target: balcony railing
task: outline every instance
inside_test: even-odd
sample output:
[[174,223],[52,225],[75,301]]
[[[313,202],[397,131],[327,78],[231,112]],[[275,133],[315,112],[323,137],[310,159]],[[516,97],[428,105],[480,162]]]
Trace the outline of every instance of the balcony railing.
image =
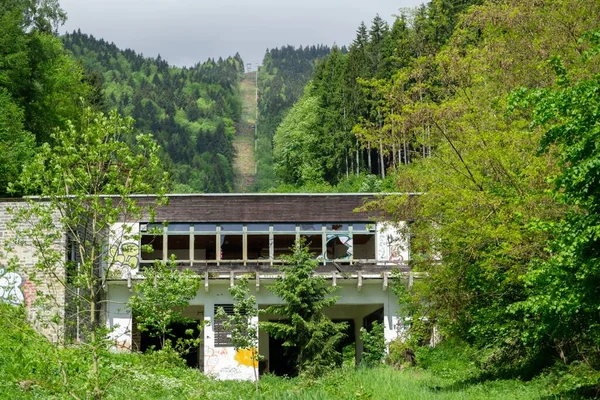
[[[199,274],[210,273],[228,273],[233,272],[237,274],[250,273],[278,274],[284,262],[280,260],[221,260],[217,263],[216,261],[196,261],[176,260],[175,264],[179,270],[191,270]],[[407,272],[411,270],[407,262],[388,261],[366,260],[359,260],[355,259],[352,263],[345,261],[329,261],[325,263],[319,263],[315,271],[316,273],[323,274],[338,273],[342,275],[347,274],[354,274],[360,271],[364,273],[375,273],[390,272],[396,270],[403,272]],[[153,262],[143,260],[140,264],[141,269],[151,266]]]

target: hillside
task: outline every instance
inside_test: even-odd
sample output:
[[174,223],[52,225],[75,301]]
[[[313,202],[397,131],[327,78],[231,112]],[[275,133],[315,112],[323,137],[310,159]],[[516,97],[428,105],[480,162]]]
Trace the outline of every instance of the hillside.
[[140,131],[151,132],[164,150],[163,159],[166,168],[171,172],[174,183],[173,192],[230,192],[233,187],[233,166],[235,126],[241,116],[241,101],[239,91],[239,83],[243,70],[243,62],[239,55],[215,61],[211,59],[190,68],[180,68],[171,66],[159,56],[155,59],[145,57],[131,49],[121,50],[114,44],[77,31],[63,36],[64,47],[71,52],[102,89],[101,103],[106,110],[116,108],[121,114],[133,117]]
[[236,135],[233,143],[236,151],[234,161],[235,179],[235,191],[241,193],[250,191],[254,183],[256,170],[255,139],[256,109],[256,72],[250,72],[245,74],[240,86],[242,102],[242,116],[236,130]]
[[305,84],[311,79],[318,60],[329,54],[330,47],[322,45],[316,46],[296,47],[287,45],[280,48],[268,49],[258,72],[258,102],[259,114],[257,124],[257,135],[258,163],[255,189],[259,191],[267,190],[276,186],[275,176],[273,170],[273,139],[275,131],[286,113],[297,101],[303,93]]

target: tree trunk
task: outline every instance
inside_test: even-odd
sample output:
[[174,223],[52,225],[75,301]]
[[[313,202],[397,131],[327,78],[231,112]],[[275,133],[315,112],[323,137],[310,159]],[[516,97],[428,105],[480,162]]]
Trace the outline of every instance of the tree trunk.
[[371,147],[370,140],[367,144],[367,148],[368,166],[368,171],[370,175],[372,172],[372,168],[371,151]]
[[345,153],[345,168],[346,178],[350,177],[349,176],[349,160],[348,153],[348,149],[346,146]]
[[379,153],[380,157],[381,175],[382,179],[385,179],[385,166],[384,162],[383,145],[381,137],[379,140]]

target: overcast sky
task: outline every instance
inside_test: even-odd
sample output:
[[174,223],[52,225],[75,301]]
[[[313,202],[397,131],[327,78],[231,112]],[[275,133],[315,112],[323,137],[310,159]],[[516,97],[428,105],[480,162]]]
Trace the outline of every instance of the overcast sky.
[[362,20],[369,26],[374,16],[378,14],[391,24],[401,8],[414,7],[424,2],[423,0],[297,0],[293,2],[282,0],[99,0],[60,0],[61,7],[68,13],[68,20],[60,32],[79,30],[114,43],[121,49],[130,48],[147,56],[155,57],[159,54],[171,64],[188,66],[213,58],[233,56],[238,51],[246,63],[261,63],[266,49],[290,44],[294,46],[324,44],[348,45],[354,38],[358,26]]

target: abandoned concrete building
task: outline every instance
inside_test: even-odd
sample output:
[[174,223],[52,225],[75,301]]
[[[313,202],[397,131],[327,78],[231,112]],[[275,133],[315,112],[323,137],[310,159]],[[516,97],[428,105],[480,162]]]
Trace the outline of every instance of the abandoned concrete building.
[[[152,338],[136,329],[135,318],[127,304],[142,270],[157,260],[167,260],[172,256],[176,257],[178,267],[193,270],[202,282],[201,288],[184,311],[185,316],[205,323],[202,334],[204,343],[188,355],[187,363],[221,379],[254,379],[252,361],[246,356],[235,352],[229,335],[215,315],[217,308],[231,309],[233,301],[227,289],[243,275],[251,277],[251,288],[260,309],[282,302],[267,288],[281,274],[276,267],[281,264],[281,256],[289,253],[296,240],[303,237],[320,264],[316,272],[324,276],[328,283],[339,288],[336,294],[339,298],[337,304],[325,312],[331,319],[348,322],[347,344],[354,344],[357,358],[361,355],[360,329],[376,320],[383,323],[386,342],[395,339],[402,328],[398,315],[398,301],[390,287],[392,270],[408,271],[408,247],[400,232],[406,222],[392,222],[381,212],[356,211],[368,200],[372,200],[376,195],[360,194],[200,194],[196,195],[170,195],[168,205],[157,208],[154,223],[147,219],[121,222],[131,228],[130,237],[123,240],[107,239],[107,244],[115,249],[117,256],[105,281],[104,294],[106,302],[101,312],[116,348],[136,351],[143,350],[154,343]],[[15,250],[23,268],[12,272],[0,267],[0,298],[16,304],[22,303],[33,309],[36,291],[61,291],[50,286],[38,287],[29,280],[29,269],[36,260],[26,243]],[[259,353],[265,358],[260,364],[260,371],[286,375],[291,370],[280,342],[259,331]],[[0,241],[9,236],[6,223],[11,218],[7,210],[15,200],[0,202]],[[259,320],[276,320],[277,316],[260,313]],[[66,249],[67,237],[52,244]],[[153,245],[151,254],[141,251],[143,245]],[[172,331],[185,330],[190,326],[176,326]]]

